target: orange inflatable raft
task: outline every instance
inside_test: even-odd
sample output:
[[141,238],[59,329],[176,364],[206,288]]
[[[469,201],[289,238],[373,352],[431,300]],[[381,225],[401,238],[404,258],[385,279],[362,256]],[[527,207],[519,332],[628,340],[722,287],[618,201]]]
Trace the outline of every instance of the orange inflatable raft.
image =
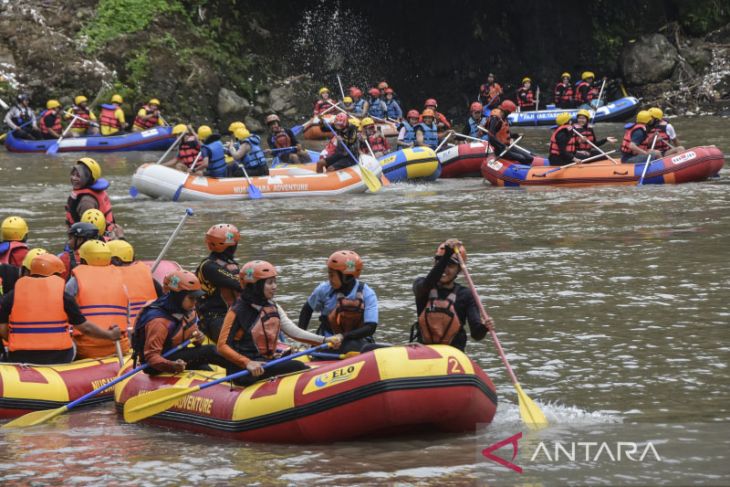
[[[303,138],[307,140],[324,140],[332,138],[332,133],[322,124],[312,118],[304,125],[307,125],[303,132]],[[398,135],[397,123],[388,121],[376,121],[376,128],[386,137],[393,137]],[[323,117],[326,122],[331,126],[334,122],[335,115],[330,115],[328,114]]]

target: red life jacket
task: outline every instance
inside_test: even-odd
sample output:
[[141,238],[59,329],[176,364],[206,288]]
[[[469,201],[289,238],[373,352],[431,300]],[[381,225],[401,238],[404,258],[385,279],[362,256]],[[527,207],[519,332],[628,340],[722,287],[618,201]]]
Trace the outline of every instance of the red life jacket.
[[115,222],[109,197],[106,191],[102,190],[93,190],[89,188],[85,188],[72,191],[67,201],[66,208],[66,220],[68,227],[80,221],[81,215],[79,215],[77,209],[79,198],[84,195],[91,195],[96,199],[98,208],[105,216],[107,227],[111,224]]
[[507,146],[510,144],[510,135],[509,124],[507,120],[506,115],[501,109],[496,108],[491,111],[487,126],[491,126],[491,120],[493,117],[498,119],[501,124],[499,129],[496,134],[489,134],[490,136],[494,136],[496,140]]
[[[588,104],[594,99],[598,96],[598,91],[595,86],[586,82],[587,81],[582,81],[576,86],[575,93],[575,101],[581,104]],[[584,87],[589,87],[588,91],[581,89]],[[586,91],[584,96],[583,91]]]
[[22,249],[27,249],[23,256],[24,259],[26,253],[27,253],[28,246],[26,243],[19,241],[8,241],[8,249],[0,255],[0,264],[9,264],[14,265],[18,267],[22,267],[22,258],[18,259],[14,258],[14,254],[17,250]]
[[198,154],[200,151],[200,144],[194,136],[189,136],[189,138],[184,139],[181,143],[178,150],[177,160],[182,163],[189,167],[191,167]]
[[530,108],[534,107],[535,105],[534,95],[531,89],[519,88],[517,92],[518,105],[521,107]]
[[274,142],[276,148],[283,148],[292,146],[292,142],[290,137],[285,130],[281,130],[274,135]]
[[260,310],[259,315],[254,324],[250,329],[251,338],[259,354],[266,358],[273,358],[275,352],[278,344],[278,337],[281,325],[277,308],[272,302],[261,307],[251,304],[252,307]]
[[[315,103],[313,113],[314,111],[314,115],[318,115],[332,107],[337,101],[332,99],[328,100],[319,99]],[[329,113],[332,111],[328,112]]]
[[61,121],[61,117],[60,113],[55,113],[55,118],[53,124],[49,127],[46,121],[46,117],[51,115],[52,110],[46,110],[41,113],[39,122],[39,126],[41,133],[46,134],[50,134],[51,129],[60,135],[63,130]]
[[444,299],[439,299],[437,289],[430,290],[428,302],[418,318],[418,327],[422,343],[427,344],[450,344],[455,336],[461,328],[461,324],[457,315],[454,305],[455,305],[456,296],[453,291]]
[[[639,129],[646,130],[646,126],[643,124],[635,124],[626,130],[620,147],[620,151],[624,154],[631,156],[634,152],[630,149],[630,145],[632,142],[632,138],[633,132]],[[639,145],[644,146],[646,139]]]
[[[145,120],[138,115],[137,115],[134,120],[133,124],[139,128],[144,129],[148,129],[156,126],[159,120],[159,116],[155,115]],[[142,107],[145,111],[145,116],[153,111],[147,104]]]
[[368,137],[368,142],[373,152],[380,152],[384,153],[389,150],[388,144],[384,137],[377,135],[372,136]]
[[119,107],[114,106],[114,108],[109,108],[109,105],[102,105],[99,118],[100,125],[118,129],[121,129],[121,125],[120,121],[116,117],[116,111]]
[[589,151],[594,148],[587,142],[589,141],[595,144],[596,142],[596,137],[593,128],[587,125],[583,127],[575,126],[574,125],[574,129],[583,135],[588,141],[580,137],[576,136],[575,141],[576,151]]
[[359,283],[357,289],[355,299],[349,299],[343,293],[337,292],[337,304],[327,317],[330,327],[334,333],[347,333],[364,325],[364,315],[365,307],[363,295],[364,283]]
[[73,114],[77,117],[72,124],[72,130],[75,129],[86,130],[90,125],[90,111],[88,108],[84,108],[74,105],[71,110]]
[[658,123],[647,132],[647,136],[641,148],[649,149],[653,140],[655,135],[657,135],[657,139],[655,144],[654,149],[663,152],[670,149],[668,142],[670,142],[670,138],[666,131],[666,122],[664,121]]
[[557,135],[562,131],[567,131],[570,135],[568,142],[564,150],[567,152],[574,154],[576,150],[576,145],[575,141],[576,137],[572,132],[572,128],[573,128],[571,124],[567,124],[559,127],[555,130],[551,136],[550,141],[550,155],[560,156],[561,152],[560,148],[557,142]]
[[572,101],[574,93],[572,87],[570,83],[565,83],[561,82],[556,85],[554,93],[555,99],[556,104],[568,104]]

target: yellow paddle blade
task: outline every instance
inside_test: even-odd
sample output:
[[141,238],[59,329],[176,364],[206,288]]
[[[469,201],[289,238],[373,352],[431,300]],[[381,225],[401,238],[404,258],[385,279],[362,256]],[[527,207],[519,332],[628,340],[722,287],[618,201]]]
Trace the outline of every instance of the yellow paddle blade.
[[539,429],[548,425],[548,422],[544,414],[540,409],[527,395],[522,389],[519,383],[515,382],[514,385],[518,394],[520,415],[525,424],[532,429]]
[[174,406],[180,397],[193,393],[199,390],[201,386],[187,387],[174,387],[164,388],[138,395],[126,401],[124,408],[124,420],[129,423],[134,423],[154,415],[161,413]]
[[19,417],[2,426],[2,429],[7,429],[29,427],[44,423],[62,414],[68,410],[67,406],[65,405],[55,409],[35,411]]
[[368,188],[372,192],[376,192],[380,190],[382,186],[382,184],[378,178],[371,171],[361,164],[360,167],[362,178]]

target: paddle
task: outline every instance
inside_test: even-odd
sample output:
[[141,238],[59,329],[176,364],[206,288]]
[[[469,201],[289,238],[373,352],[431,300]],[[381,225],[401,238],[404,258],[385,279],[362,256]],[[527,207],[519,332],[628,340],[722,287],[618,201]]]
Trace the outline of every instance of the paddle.
[[155,164],[160,164],[165,159],[172,149],[178,145],[186,134],[184,130],[178,137],[174,142],[166,151],[157,161]]
[[[539,111],[540,95],[540,87],[538,86],[536,90],[536,105],[535,112]],[[539,125],[538,124],[538,120],[537,113],[536,113],[534,118],[535,126]]]
[[[372,157],[377,160],[377,158],[374,153],[367,139],[368,137],[365,133],[363,137],[363,138],[366,145]],[[390,182],[383,172],[381,172],[380,179],[383,186],[387,186],[390,185]]]
[[[191,174],[194,170],[197,163],[202,155],[202,150],[200,150],[187,172],[187,174]],[[182,182],[184,183],[180,185],[175,192],[173,196],[172,201],[177,202],[180,197],[182,190],[184,186],[185,182]]]
[[650,164],[650,160],[652,155],[652,152],[655,146],[656,140],[657,142],[658,133],[656,133],[654,137],[646,159],[643,171],[637,186],[639,186],[643,185],[643,182],[648,168]]
[[590,144],[594,149],[598,150],[601,154],[602,155],[604,155],[609,159],[615,164],[619,164],[619,162],[614,159],[615,158],[610,157],[607,153],[603,151],[589,139],[586,137],[581,133],[574,128],[572,128],[572,131],[577,135]]
[[339,86],[339,87],[343,101],[344,101],[345,95],[343,87],[340,76],[341,75],[337,74],[337,79]]
[[312,352],[307,355],[318,359],[327,360],[340,360],[352,357],[353,356],[360,355],[360,352],[356,351],[351,351],[353,352],[348,352],[344,354],[339,354],[320,352]]
[[4,100],[0,99],[0,105],[4,110],[8,110],[10,108],[9,106]]
[[122,351],[121,344],[120,340],[115,340],[115,347],[120,367],[120,371],[124,364],[124,356]]
[[592,157],[555,168],[536,176],[543,177],[554,172],[557,172],[561,170],[569,167],[586,163],[604,157],[610,157],[607,155],[616,151],[614,150],[609,151],[609,152],[596,155]]
[[[59,408],[30,412],[2,426],[3,429],[28,427],[38,425],[46,422],[60,415],[109,388],[139,372],[149,367],[149,363],[145,363],[90,392],[79,398]],[[176,347],[163,354],[162,357],[167,357],[181,350],[189,345],[193,339],[189,339]]]
[[452,131],[454,136],[475,142],[485,144],[489,143],[488,142],[487,140],[476,138],[465,134],[454,132]]
[[247,190],[250,199],[262,199],[262,194],[258,187],[254,185],[245,168],[245,167],[242,163],[240,166],[243,172],[248,184]]
[[[126,422],[133,423],[163,412],[174,406],[181,397],[203,390],[221,383],[233,380],[250,374],[249,370],[243,370],[213,381],[191,387],[184,387],[172,386],[141,394],[131,398],[124,404],[124,418]],[[268,362],[262,366],[266,369],[278,364],[290,361],[298,357],[329,347],[329,344],[325,344]]]
[[156,270],[170,246],[179,233],[187,218],[195,213],[191,208],[187,208],[183,216],[175,229],[163,247],[160,253],[154,262],[151,268],[151,274]]
[[[493,327],[492,325],[488,328],[498,352],[505,366],[518,395],[519,407],[520,414],[523,421],[529,428],[537,429],[546,426],[548,422],[544,414],[540,409],[527,395],[522,389],[513,370],[510,365]],[[459,261],[460,266],[468,283],[474,300],[477,304],[483,321],[485,324],[491,321],[484,308],[461,254],[457,251],[455,254]]]
[[590,119],[589,123],[592,123],[595,118],[597,111],[601,104],[602,94],[603,96],[604,88],[606,83],[606,79],[604,77],[601,87],[595,108],[592,111],[592,115]]
[[334,134],[338,141],[344,148],[353,160],[360,168],[361,178],[371,192],[376,192],[380,190],[382,186],[382,184],[378,178],[356,158],[349,148],[342,139],[324,119],[324,123],[330,131]]
[[58,153],[59,147],[60,142],[61,142],[72,127],[75,121],[75,120],[79,118],[78,116],[74,115],[66,128],[61,135],[46,151],[46,155],[54,155]]
[[452,135],[454,135],[454,131],[452,130],[450,130],[446,135],[442,141],[437,147],[435,150],[435,152],[437,152],[445,145]]

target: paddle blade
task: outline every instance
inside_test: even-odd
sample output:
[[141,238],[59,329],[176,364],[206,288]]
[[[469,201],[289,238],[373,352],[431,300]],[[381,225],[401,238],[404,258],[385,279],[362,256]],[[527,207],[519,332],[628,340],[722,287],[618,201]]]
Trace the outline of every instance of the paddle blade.
[[258,199],[262,198],[262,194],[258,187],[250,183],[249,182],[248,189],[248,194],[251,200],[252,199]]
[[181,195],[182,189],[183,191],[184,184],[178,187],[172,198],[173,203],[174,202],[177,202],[179,199]]
[[527,395],[522,389],[519,383],[514,382],[514,385],[518,395],[520,416],[525,424],[532,429],[539,429],[547,426],[548,422],[544,414],[540,409]]
[[381,175],[380,179],[383,186],[388,186],[391,184],[389,180],[383,172]]
[[201,386],[193,387],[172,387],[160,389],[139,395],[132,398],[127,401],[124,406],[124,420],[129,423],[134,423],[154,415],[161,413],[174,406],[179,399],[184,396],[195,392],[199,390]]
[[129,194],[132,198],[136,198],[139,194],[139,192],[136,186],[130,186],[129,190]]
[[35,426],[44,423],[68,411],[68,407],[65,405],[59,408],[47,410],[36,411],[28,413],[9,422],[2,426],[3,429],[21,428]]
[[56,142],[55,142],[47,149],[46,154],[49,155],[56,155],[59,149],[59,144]]
[[362,178],[368,189],[373,193],[378,191],[382,188],[382,184],[378,178],[371,171],[361,164],[360,167]]

